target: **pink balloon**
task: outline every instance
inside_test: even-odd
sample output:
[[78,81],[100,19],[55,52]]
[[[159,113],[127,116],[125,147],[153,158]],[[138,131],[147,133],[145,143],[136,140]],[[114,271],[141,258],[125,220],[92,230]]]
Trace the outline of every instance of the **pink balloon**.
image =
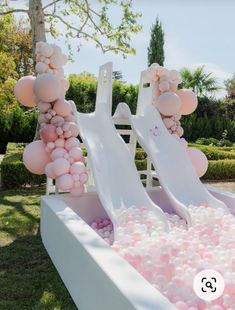
[[38,74],[42,74],[46,72],[48,69],[49,68],[48,65],[43,62],[38,62],[35,67],[35,69]]
[[63,139],[57,139],[55,142],[55,146],[58,148],[64,148],[65,144],[65,140]]
[[64,122],[64,118],[62,116],[56,115],[55,116],[51,118],[51,123],[54,124],[63,123]]
[[27,76],[20,78],[15,85],[14,90],[15,95],[18,101],[23,105],[27,107],[34,107],[36,104],[33,89],[35,81],[35,77],[33,76]]
[[47,164],[45,168],[45,172],[46,176],[50,178],[55,179],[56,177],[55,172],[54,174],[53,162],[51,162]]
[[42,101],[47,102],[52,102],[56,100],[60,97],[61,88],[60,81],[57,77],[50,73],[45,73],[41,75],[38,75],[35,81],[33,88],[36,97]]
[[196,170],[198,176],[201,177],[205,174],[208,168],[208,162],[207,158],[203,152],[197,149],[193,148],[188,148],[187,151],[189,157],[192,162],[193,165]]
[[162,114],[166,116],[171,116],[178,113],[180,109],[181,101],[180,103],[180,98],[173,92],[167,92],[162,94],[157,98],[155,106],[159,111]]
[[40,140],[31,143],[27,145],[24,151],[23,156],[23,161],[27,169],[32,173],[41,175],[44,174],[45,170],[45,166],[51,161],[50,155],[45,151],[46,146],[44,142]]
[[80,145],[80,143],[78,139],[74,137],[73,137],[69,138],[69,139],[65,141],[65,147],[68,151],[72,148],[75,147],[79,147]]
[[75,163],[71,165],[70,170],[71,173],[74,174],[80,174],[86,172],[86,168],[84,164],[85,163],[79,162],[75,162]]
[[41,113],[46,113],[50,108],[51,110],[51,104],[50,103],[40,102],[38,104],[38,108]]
[[79,131],[78,127],[75,123],[71,122],[70,121],[69,125],[70,123],[69,132],[70,130],[73,137],[77,137],[79,133]]
[[88,175],[85,171],[85,173],[82,173],[80,176],[79,180],[81,183],[82,184],[86,183],[88,179]]
[[56,148],[56,149],[52,151],[51,156],[52,160],[54,160],[58,158],[63,158],[63,156],[67,153],[65,149],[63,148]]
[[74,147],[70,149],[69,154],[74,160],[78,161],[82,158],[83,154],[82,149],[78,147]]
[[54,142],[58,137],[57,133],[56,132],[56,127],[54,125],[50,124],[49,124],[45,126],[40,130],[40,135],[43,141],[47,143],[48,142]]
[[53,108],[56,112],[59,115],[63,117],[68,116],[71,112],[71,107],[68,101],[62,99],[58,99],[54,104]]
[[192,113],[196,110],[198,103],[197,97],[195,93],[193,91],[186,89],[182,89],[176,92],[179,97],[181,101],[180,113],[183,115],[188,115]]
[[82,196],[84,194],[84,190],[85,190],[83,185],[79,187],[73,187],[70,192],[72,196]]
[[74,115],[71,114],[71,115],[66,116],[65,119],[66,122],[75,122],[75,120],[76,120]]
[[72,189],[72,188],[74,184],[74,182],[72,176],[69,174],[65,174],[58,177],[57,182],[58,187],[60,190],[67,191],[71,189]]
[[54,160],[53,167],[54,172],[57,177],[63,175],[63,174],[67,174],[69,172],[70,164],[68,160],[63,158],[58,158]]
[[167,129],[171,128],[174,124],[174,122],[172,118],[167,118],[169,117],[165,118],[164,117],[163,121]]
[[69,88],[69,81],[67,79],[63,79],[61,82],[65,91],[67,91]]
[[52,46],[49,44],[45,42],[44,42],[40,48],[40,54],[45,57],[51,57],[54,51]]
[[64,61],[63,57],[61,53],[55,53],[51,56],[50,61],[50,66],[53,68],[57,69],[63,66],[64,65]]

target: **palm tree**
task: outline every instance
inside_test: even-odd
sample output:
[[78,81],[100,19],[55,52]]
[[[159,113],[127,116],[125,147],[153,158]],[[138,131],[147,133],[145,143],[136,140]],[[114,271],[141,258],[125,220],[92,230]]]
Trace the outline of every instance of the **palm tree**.
[[181,84],[180,85],[181,88],[189,88],[193,90],[197,95],[198,96],[205,96],[221,89],[221,87],[219,86],[216,78],[212,76],[212,73],[206,73],[205,70],[205,66],[201,66],[192,71],[187,68],[183,68],[180,72],[182,80]]

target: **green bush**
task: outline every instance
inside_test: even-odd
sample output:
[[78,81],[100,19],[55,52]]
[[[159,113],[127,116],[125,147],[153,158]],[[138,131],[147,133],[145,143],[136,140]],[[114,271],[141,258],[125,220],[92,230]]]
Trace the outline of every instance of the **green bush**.
[[24,148],[24,144],[9,143],[7,149],[6,153],[1,164],[1,176],[2,184],[3,188],[15,188],[26,185],[39,185],[45,183],[46,179],[45,175],[36,175],[29,172],[25,167],[22,160],[23,152]]
[[217,160],[215,161],[209,161],[209,165],[208,169],[206,173],[203,177],[203,179],[208,180],[231,180],[235,179],[235,160]]
[[235,152],[232,152],[225,149],[227,148],[218,148],[213,146],[209,146],[194,144],[190,144],[188,145],[199,149],[207,156],[208,160],[218,160],[231,159],[235,159]]
[[201,138],[197,139],[195,143],[197,144],[206,145],[210,145],[222,147],[230,147],[234,144],[232,142],[226,139],[222,139],[220,140],[213,138]]

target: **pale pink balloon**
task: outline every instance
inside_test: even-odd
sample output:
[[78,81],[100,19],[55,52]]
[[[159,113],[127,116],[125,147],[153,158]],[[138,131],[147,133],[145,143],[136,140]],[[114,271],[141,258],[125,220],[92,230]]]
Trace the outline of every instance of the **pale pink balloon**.
[[163,121],[167,129],[171,128],[174,124],[174,122],[172,118],[164,118]]
[[62,67],[64,63],[64,60],[61,53],[54,53],[50,58],[50,66],[53,68],[57,69]]
[[71,189],[72,189],[73,185],[74,187],[74,182],[72,176],[69,174],[64,174],[57,178],[57,180],[56,180],[58,188],[63,191],[67,191]]
[[33,76],[27,76],[20,78],[15,85],[14,89],[14,93],[18,101],[23,105],[27,107],[34,107],[36,104],[34,92],[33,90],[36,78]]
[[54,104],[53,109],[55,110],[57,114],[63,117],[68,116],[71,112],[71,106],[68,101],[62,99],[58,99]]
[[183,115],[188,115],[192,113],[196,110],[198,103],[197,97],[195,93],[193,91],[186,89],[182,89],[176,92],[179,97],[181,101],[180,113]]
[[64,79],[61,81],[64,89],[66,92],[69,88],[69,81],[66,79]]
[[76,119],[74,115],[70,114],[72,115],[69,115],[64,118],[66,122],[75,122]]
[[46,146],[44,142],[40,140],[36,141],[34,141],[26,146],[26,147],[23,154],[23,161],[27,169],[32,173],[41,175],[44,174],[45,170],[45,166],[51,161],[50,155],[45,151]]
[[56,177],[55,172],[54,174],[53,162],[51,162],[47,164],[45,168],[45,172],[46,176],[52,179],[55,179]]
[[53,170],[55,174],[57,177],[67,173],[69,172],[70,164],[68,160],[63,158],[58,158],[54,160],[53,166]]
[[176,130],[176,132],[179,136],[179,137],[183,136],[184,132],[184,129],[180,126],[178,126]]
[[44,43],[40,48],[40,52],[42,56],[47,57],[51,57],[54,51],[52,46],[49,44],[44,42]]
[[198,176],[201,177],[205,174],[208,168],[208,162],[207,158],[203,152],[197,149],[193,148],[188,148],[187,151],[189,157],[196,171]]
[[78,197],[83,195],[85,190],[84,186],[83,185],[79,187],[74,188],[76,187],[73,187],[70,192],[72,196],[78,196]]
[[61,53],[62,55],[62,51],[60,47],[55,44],[51,44],[51,45],[53,49],[54,53]]
[[49,124],[45,126],[40,130],[40,135],[43,141],[46,142],[54,142],[58,137],[57,133],[56,132],[56,127],[54,125],[50,124]]
[[56,149],[52,151],[51,156],[52,160],[54,160],[58,158],[63,158],[63,156],[67,153],[65,149],[61,147],[62,148],[56,148]]
[[64,139],[60,139],[60,138],[55,141],[55,146],[58,148],[64,148],[65,144],[65,140]]
[[178,113],[180,109],[181,101],[180,103],[180,98],[173,92],[168,92],[161,94],[157,99],[156,103],[156,107],[159,111],[162,114],[166,116],[171,116]]
[[63,123],[64,122],[64,118],[61,116],[57,115],[52,117],[50,122],[53,124]]
[[69,154],[75,161],[78,161],[82,158],[83,154],[82,149],[78,147],[74,147],[70,149]]
[[71,173],[74,174],[80,174],[86,172],[86,168],[84,164],[85,163],[79,162],[75,162],[75,163],[71,165],[70,170]]
[[72,148],[75,147],[79,147],[80,145],[80,143],[78,139],[74,137],[73,137],[69,138],[69,139],[65,141],[65,147],[68,151]]
[[162,93],[163,92],[169,91],[170,85],[168,81],[162,81],[159,85],[159,89]]
[[50,103],[40,102],[37,104],[39,111],[42,113],[46,113],[50,108],[51,110],[51,105]]
[[46,123],[48,123],[49,122],[44,113],[40,113],[39,118],[38,116],[38,120],[39,124]]
[[80,176],[79,180],[81,183],[82,184],[86,183],[88,179],[88,175],[85,171],[85,173],[80,174]]
[[38,62],[35,67],[35,69],[38,74],[42,74],[46,72],[46,69],[47,71],[49,67],[48,66],[48,65],[43,62]]
[[44,74],[37,76],[37,77],[33,86],[33,89],[36,96],[39,100],[46,102],[52,102],[56,100],[60,97],[61,88],[60,85],[60,81],[57,77],[50,73],[44,73]]
[[79,131],[78,127],[75,123],[71,122],[70,121],[70,125],[69,129],[71,132],[73,137],[77,137],[79,133]]

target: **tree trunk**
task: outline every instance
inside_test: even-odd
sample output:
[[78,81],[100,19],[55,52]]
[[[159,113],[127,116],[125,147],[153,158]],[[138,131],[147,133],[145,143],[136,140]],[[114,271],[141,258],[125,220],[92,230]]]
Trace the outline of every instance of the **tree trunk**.
[[[42,1],[40,0],[29,0],[29,16],[32,32],[32,39],[33,51],[34,67],[36,63],[35,51],[37,42],[42,41],[46,42],[45,21],[44,17],[45,18],[43,10]],[[37,122],[37,125],[35,133],[34,140],[36,140],[40,139],[39,132],[39,125]]]

